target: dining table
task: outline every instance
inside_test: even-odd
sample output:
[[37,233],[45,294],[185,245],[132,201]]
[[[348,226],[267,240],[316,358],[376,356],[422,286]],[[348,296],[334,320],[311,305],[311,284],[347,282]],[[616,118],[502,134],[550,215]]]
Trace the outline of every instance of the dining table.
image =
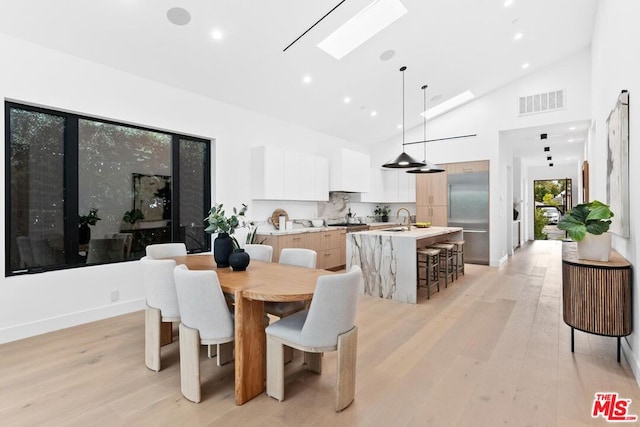
[[191,270],[211,270],[216,272],[223,292],[235,295],[235,397],[236,405],[242,405],[265,391],[266,357],[266,339],[264,319],[264,302],[308,301],[312,299],[318,277],[336,273],[326,270],[309,268],[252,260],[245,271],[235,271],[230,268],[218,268],[212,253],[171,257],[178,265],[184,264]]

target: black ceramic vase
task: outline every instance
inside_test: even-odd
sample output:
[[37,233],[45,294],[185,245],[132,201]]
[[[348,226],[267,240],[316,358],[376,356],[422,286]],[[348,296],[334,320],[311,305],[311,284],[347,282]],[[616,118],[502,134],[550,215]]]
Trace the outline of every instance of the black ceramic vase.
[[91,230],[89,225],[85,223],[84,223],[80,225],[78,232],[78,242],[80,245],[87,244],[89,243],[91,235]]
[[245,271],[250,262],[250,257],[248,253],[246,253],[244,249],[234,249],[229,258],[229,263],[234,271]]
[[387,215],[383,215],[381,216],[382,222],[388,222],[389,217]]
[[229,267],[229,257],[233,251],[233,241],[229,234],[225,233],[219,233],[217,237],[214,240],[214,258],[216,262],[218,268],[224,268]]

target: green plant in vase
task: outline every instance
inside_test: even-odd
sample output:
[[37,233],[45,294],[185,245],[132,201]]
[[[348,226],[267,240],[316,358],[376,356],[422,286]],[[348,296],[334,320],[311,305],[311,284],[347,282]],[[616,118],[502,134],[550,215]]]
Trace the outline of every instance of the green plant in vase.
[[612,222],[614,215],[609,206],[595,199],[594,201],[578,205],[568,212],[558,223],[558,228],[567,232],[568,236],[573,240],[578,242],[578,250],[579,258],[600,261],[607,261],[611,248],[611,235],[607,233]]
[[[248,208],[246,204],[242,204],[242,208],[239,210],[233,207],[233,214],[227,216],[223,204],[215,204],[210,210],[208,215],[205,219],[209,225],[205,228],[205,232],[213,234],[218,232],[218,236],[214,240],[214,257],[218,267],[229,267],[230,263],[230,257],[234,249],[248,256],[240,247],[239,243],[233,235],[238,227],[245,227],[245,215]],[[234,270],[238,269],[234,267]]]

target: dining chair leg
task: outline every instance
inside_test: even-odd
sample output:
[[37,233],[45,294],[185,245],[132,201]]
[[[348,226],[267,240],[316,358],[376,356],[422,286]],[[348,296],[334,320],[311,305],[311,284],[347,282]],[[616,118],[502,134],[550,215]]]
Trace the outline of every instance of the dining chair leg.
[[322,363],[323,353],[304,352],[304,362],[307,370],[318,374],[322,374]]
[[218,354],[217,362],[218,366],[222,366],[234,360],[234,353],[233,355],[234,347],[234,342],[233,341],[217,345],[217,356]]
[[336,402],[336,411],[339,412],[345,409],[353,402],[355,394],[356,369],[357,349],[357,327],[354,326],[351,330],[338,336],[337,357]]
[[161,313],[159,309],[146,306],[145,313],[145,364],[148,368],[157,372],[161,369],[160,353],[160,341],[161,319]]
[[283,362],[285,364],[291,362],[294,356],[294,349],[288,346],[284,345],[283,353],[284,351]]
[[267,372],[266,391],[267,395],[272,397],[280,401],[284,401],[284,362],[283,351],[284,345],[280,342],[267,335]]
[[199,358],[200,346],[199,330],[187,327],[180,322],[179,329],[180,364],[181,390],[184,397],[191,401],[199,403],[201,399],[200,374]]

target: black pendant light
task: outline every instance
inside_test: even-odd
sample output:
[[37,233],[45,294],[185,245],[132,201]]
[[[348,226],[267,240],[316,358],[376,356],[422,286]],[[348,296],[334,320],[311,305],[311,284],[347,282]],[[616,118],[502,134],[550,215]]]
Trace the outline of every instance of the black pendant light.
[[408,170],[407,173],[419,174],[426,173],[437,173],[444,172],[444,169],[426,160],[426,142],[427,144],[426,136],[426,90],[428,86],[424,85],[421,89],[423,90],[424,98],[424,108],[423,110],[425,113],[423,113],[423,136],[424,158],[424,166],[421,166],[415,169]]
[[382,165],[382,167],[387,168],[413,168],[425,166],[425,163],[416,160],[409,155],[404,151],[405,145],[405,118],[404,81],[404,71],[408,67],[404,66],[399,69],[402,73],[402,148],[403,150],[401,154],[393,160]]

